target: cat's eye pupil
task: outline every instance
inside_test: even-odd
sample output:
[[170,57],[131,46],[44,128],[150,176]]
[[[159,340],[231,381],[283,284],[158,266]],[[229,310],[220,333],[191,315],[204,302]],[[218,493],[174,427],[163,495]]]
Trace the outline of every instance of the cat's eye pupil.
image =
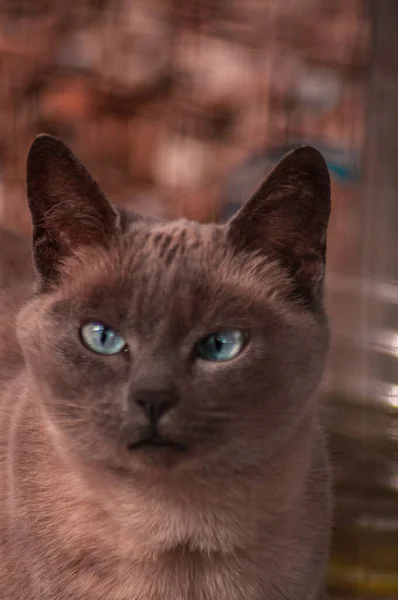
[[219,336],[218,335],[215,339],[215,343],[216,349],[219,353],[222,349],[222,347],[223,343]]
[[82,326],[80,330],[81,339],[86,347],[98,354],[111,355],[120,353],[126,346],[125,340],[113,329],[102,323],[90,322]]
[[205,360],[218,362],[231,360],[241,352],[246,343],[247,335],[242,330],[226,330],[211,334],[201,340],[196,346],[196,350],[199,357]]
[[104,344],[105,344],[108,338],[108,336],[111,336],[111,332],[107,329],[109,328],[104,328],[101,334],[101,343]]

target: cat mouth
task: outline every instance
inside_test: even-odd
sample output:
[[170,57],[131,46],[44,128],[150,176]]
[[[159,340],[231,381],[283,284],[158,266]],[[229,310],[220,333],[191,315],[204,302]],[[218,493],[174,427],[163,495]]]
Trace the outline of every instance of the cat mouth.
[[142,449],[148,448],[167,449],[178,452],[183,453],[187,453],[187,447],[182,443],[167,439],[160,435],[156,431],[147,437],[141,439],[128,445],[128,449],[132,451]]

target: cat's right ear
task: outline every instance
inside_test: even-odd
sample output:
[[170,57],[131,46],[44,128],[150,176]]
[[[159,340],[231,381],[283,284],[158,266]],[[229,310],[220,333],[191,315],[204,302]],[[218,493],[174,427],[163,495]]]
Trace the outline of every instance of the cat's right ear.
[[317,306],[322,303],[327,229],[330,211],[330,179],[328,169],[323,157],[316,149],[309,146],[303,146],[287,154],[278,164],[242,209],[233,217],[228,226],[228,235],[231,243],[237,251],[260,253],[278,261],[295,284],[295,294],[311,306]]
[[44,284],[48,285],[57,281],[62,262],[77,246],[108,246],[117,229],[118,215],[87,171],[68,148],[60,140],[48,135],[40,135],[34,141],[29,151],[27,162],[27,196],[33,224],[33,244],[35,264]]

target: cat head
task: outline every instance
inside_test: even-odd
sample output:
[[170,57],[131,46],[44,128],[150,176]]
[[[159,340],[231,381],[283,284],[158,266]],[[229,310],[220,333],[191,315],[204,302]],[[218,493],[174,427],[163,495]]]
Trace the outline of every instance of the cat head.
[[68,148],[57,139],[44,135],[35,139],[27,160],[27,195],[33,223],[33,253],[38,277],[36,293],[18,318],[18,334],[25,357],[31,386],[52,427],[62,438],[64,448],[98,467],[130,470],[199,469],[224,463],[237,470],[272,460],[307,420],[309,432],[317,410],[314,396],[321,378],[327,347],[328,331],[323,306],[323,283],[327,226],[330,208],[330,187],[327,166],[317,150],[305,146],[288,154],[233,219],[225,225],[150,219],[116,210]]

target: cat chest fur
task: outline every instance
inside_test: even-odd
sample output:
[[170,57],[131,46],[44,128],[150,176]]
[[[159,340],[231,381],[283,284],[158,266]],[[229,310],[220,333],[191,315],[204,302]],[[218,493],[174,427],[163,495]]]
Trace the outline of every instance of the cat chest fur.
[[[213,551],[206,554],[183,545],[162,551],[149,547],[145,549],[145,542],[132,534],[130,538],[127,526],[124,531],[109,520],[105,521],[103,513],[86,506],[82,507],[75,505],[72,513],[58,511],[56,515],[44,512],[42,498],[38,503],[42,506],[41,514],[32,515],[28,528],[11,516],[10,531],[13,537],[7,570],[3,583],[9,576],[16,586],[13,596],[9,585],[7,599],[12,600],[84,600],[88,597],[93,600],[184,600],[257,600],[258,583],[256,575],[257,570],[242,552],[227,555]],[[29,556],[26,562],[25,578],[21,578],[20,561],[24,546],[29,549]],[[16,492],[14,503],[20,514],[26,514],[26,508]],[[23,537],[19,538],[18,531],[23,531]]]
[[[82,600],[88,598],[95,600],[103,600],[108,597],[114,600],[195,600],[237,600],[257,599],[256,586],[252,585],[242,576],[241,567],[233,560],[223,561],[213,557],[205,558],[197,555],[185,556],[171,556],[159,557],[155,560],[139,563],[124,561],[115,567],[114,571],[110,574],[108,565],[105,572],[96,572],[92,564],[76,575],[71,567],[69,575],[66,571],[63,589],[54,589],[49,580],[47,586],[40,585],[41,591],[37,593],[37,600],[52,600],[56,597],[60,600]],[[29,594],[29,600],[36,597]]]

